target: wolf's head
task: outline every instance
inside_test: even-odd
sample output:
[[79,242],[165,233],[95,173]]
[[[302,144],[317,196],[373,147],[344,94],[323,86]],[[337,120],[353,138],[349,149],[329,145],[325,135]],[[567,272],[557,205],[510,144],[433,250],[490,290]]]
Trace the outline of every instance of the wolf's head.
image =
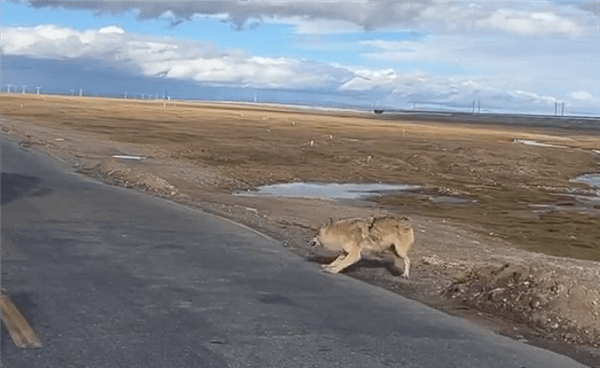
[[323,233],[323,227],[321,227],[321,228],[317,230],[315,235],[309,243],[309,244],[311,247],[320,246],[322,245],[321,239],[320,238]]
[[329,220],[322,226],[318,229],[315,229],[314,232],[315,236],[314,237],[310,242],[309,240],[309,244],[311,247],[320,246],[322,245],[321,237],[325,234],[326,228],[332,225],[333,221],[330,217]]
[[322,245],[320,237],[323,231],[323,227],[320,227],[320,228],[313,231],[313,234],[315,234],[315,237],[311,239],[308,243],[310,246],[314,248],[314,247]]

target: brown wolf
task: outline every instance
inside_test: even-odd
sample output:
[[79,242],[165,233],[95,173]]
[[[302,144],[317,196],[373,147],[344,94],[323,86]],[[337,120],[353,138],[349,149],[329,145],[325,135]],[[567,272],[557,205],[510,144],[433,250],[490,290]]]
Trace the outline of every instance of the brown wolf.
[[387,254],[392,256],[396,267],[401,268],[400,261],[404,260],[404,269],[402,277],[409,278],[410,260],[407,254],[414,241],[414,233],[407,217],[398,217],[387,215],[364,218],[358,218],[335,221],[331,220],[320,228],[314,239],[310,242],[311,246],[320,245],[329,250],[340,251],[341,255],[331,263],[321,267],[326,271],[332,273],[337,273],[359,261],[362,253],[374,253],[380,255]]

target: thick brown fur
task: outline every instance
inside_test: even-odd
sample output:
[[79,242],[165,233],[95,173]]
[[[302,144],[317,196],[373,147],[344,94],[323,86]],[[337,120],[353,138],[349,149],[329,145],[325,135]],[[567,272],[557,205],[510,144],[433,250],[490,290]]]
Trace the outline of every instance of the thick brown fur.
[[404,263],[404,270],[402,277],[409,278],[410,260],[407,254],[414,241],[414,233],[407,218],[387,215],[365,218],[343,219],[335,222],[331,220],[320,228],[315,238],[311,241],[311,245],[320,245],[329,250],[338,251],[343,253],[329,265],[322,265],[325,272],[338,273],[361,259],[361,253],[375,253],[379,255],[387,254],[392,256],[396,267],[401,268],[401,259]]

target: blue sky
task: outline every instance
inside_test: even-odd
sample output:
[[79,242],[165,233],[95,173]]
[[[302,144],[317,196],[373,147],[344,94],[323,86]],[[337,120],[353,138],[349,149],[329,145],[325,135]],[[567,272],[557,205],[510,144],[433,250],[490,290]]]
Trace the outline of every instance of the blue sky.
[[81,89],[89,93],[141,95],[169,93],[172,97],[235,100],[252,100],[255,94],[263,101],[294,103],[439,109],[469,111],[474,100],[481,101],[482,111],[553,114],[555,102],[565,102],[567,114],[599,116],[600,112],[600,47],[599,2],[438,2],[348,1],[326,2],[221,2],[213,1],[175,2],[69,1],[29,2],[1,2],[2,52],[2,91],[8,86],[41,86],[45,92],[68,92]]

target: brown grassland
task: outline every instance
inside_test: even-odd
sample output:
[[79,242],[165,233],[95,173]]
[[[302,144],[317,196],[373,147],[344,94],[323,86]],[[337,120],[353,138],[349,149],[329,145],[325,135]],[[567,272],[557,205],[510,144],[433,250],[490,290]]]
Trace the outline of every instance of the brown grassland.
[[[568,195],[569,188],[586,186],[569,181],[579,174],[598,170],[598,158],[590,151],[597,148],[600,134],[587,132],[485,125],[448,124],[426,121],[410,122],[353,114],[333,114],[277,108],[170,102],[164,108],[161,102],[22,96],[2,96],[2,112],[5,117],[26,121],[45,128],[91,134],[95,137],[113,141],[157,146],[167,151],[170,158],[190,161],[213,167],[232,180],[220,185],[224,189],[245,189],[262,184],[293,181],[376,182],[415,184],[443,193],[452,193],[478,201],[474,206],[452,206],[436,205],[423,196],[386,197],[377,201],[383,204],[407,207],[409,212],[458,220],[496,234],[523,248],[554,255],[600,261],[600,218],[597,213],[583,213],[567,210],[576,206],[576,200]],[[529,205],[557,204],[566,210],[535,214]],[[524,139],[559,145],[564,148],[537,147],[514,143],[514,139]]]

